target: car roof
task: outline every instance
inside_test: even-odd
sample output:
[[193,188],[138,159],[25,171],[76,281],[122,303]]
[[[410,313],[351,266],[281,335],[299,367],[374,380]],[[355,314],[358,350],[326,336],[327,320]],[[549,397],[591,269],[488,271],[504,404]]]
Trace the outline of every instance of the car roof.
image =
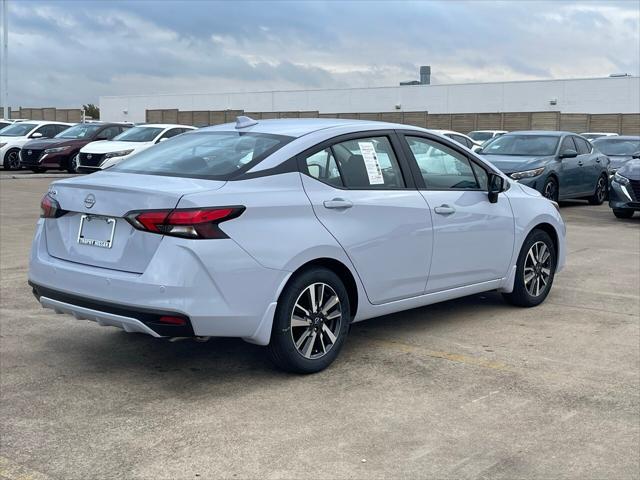
[[578,134],[574,132],[564,131],[559,131],[537,130],[526,130],[528,131],[522,130],[524,131],[512,131],[505,134],[505,136],[510,135],[508,136],[515,135],[543,135],[560,137],[566,135],[574,135],[578,136]]
[[46,124],[53,124],[70,126],[75,125],[74,123],[62,122],[57,121],[37,120],[24,120],[24,122],[19,122],[22,123],[26,123],[39,125]]
[[615,136],[607,136],[595,139],[594,142],[596,141],[600,142],[604,141],[608,141],[629,140],[640,140],[640,136],[626,135],[619,135]]
[[145,123],[143,124],[137,124],[133,126],[137,127],[141,127],[162,128],[187,128],[193,129],[197,128],[190,125],[171,124],[149,123]]
[[258,120],[256,124],[248,127],[241,128],[236,130],[235,123],[228,123],[199,129],[198,132],[217,131],[231,131],[265,133],[295,137],[300,137],[321,130],[343,127],[351,127],[354,132],[370,129],[375,130],[386,129],[401,129],[406,130],[427,131],[424,129],[409,125],[372,121],[349,119],[322,118],[318,119],[303,119],[293,118],[291,119],[280,119]]

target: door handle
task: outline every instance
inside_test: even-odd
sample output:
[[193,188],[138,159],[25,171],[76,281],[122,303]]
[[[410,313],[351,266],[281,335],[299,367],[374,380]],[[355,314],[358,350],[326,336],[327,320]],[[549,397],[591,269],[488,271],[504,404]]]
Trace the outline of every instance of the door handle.
[[455,213],[455,208],[452,207],[446,204],[442,205],[434,208],[435,213],[442,215],[449,215]]
[[579,161],[577,162],[578,166],[583,166],[583,162],[581,161]]
[[601,161],[600,157],[599,157],[594,160],[598,163],[602,162]]
[[344,209],[351,208],[354,204],[349,200],[339,198],[335,198],[331,200],[327,200],[323,202],[324,207],[328,209]]

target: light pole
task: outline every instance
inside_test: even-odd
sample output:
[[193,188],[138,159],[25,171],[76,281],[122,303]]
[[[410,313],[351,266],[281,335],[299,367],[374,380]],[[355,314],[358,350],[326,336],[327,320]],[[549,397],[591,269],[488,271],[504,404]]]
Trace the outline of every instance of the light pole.
[[3,107],[3,118],[9,119],[10,115],[8,101],[8,4],[8,0],[2,0],[2,45],[0,57],[0,102]]

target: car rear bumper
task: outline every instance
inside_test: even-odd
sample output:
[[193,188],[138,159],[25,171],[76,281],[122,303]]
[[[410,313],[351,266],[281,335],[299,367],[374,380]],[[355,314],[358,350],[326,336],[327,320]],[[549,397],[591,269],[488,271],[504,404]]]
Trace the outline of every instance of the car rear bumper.
[[[271,328],[277,297],[290,272],[262,267],[231,239],[196,241],[165,236],[143,274],[138,274],[80,264],[50,256],[46,247],[46,233],[41,219],[34,238],[30,262],[29,279],[43,307],[70,314],[78,318],[93,320],[102,325],[116,326],[128,331],[139,331],[156,336],[206,336],[239,337],[256,344],[267,344],[270,338]],[[189,330],[168,328],[157,321],[161,315],[178,315],[188,319]]]

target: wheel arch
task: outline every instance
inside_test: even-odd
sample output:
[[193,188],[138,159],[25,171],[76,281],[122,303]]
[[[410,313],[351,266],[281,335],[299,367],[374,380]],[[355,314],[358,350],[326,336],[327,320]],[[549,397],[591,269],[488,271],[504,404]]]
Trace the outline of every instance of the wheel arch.
[[355,318],[358,308],[359,295],[358,288],[354,275],[348,267],[342,262],[336,259],[327,257],[321,257],[306,262],[298,267],[289,277],[283,288],[281,289],[280,296],[291,281],[295,277],[304,271],[314,267],[323,267],[335,273],[343,282],[348,294],[349,298],[351,319]]
[[553,242],[556,252],[559,252],[559,238],[558,233],[553,225],[549,223],[543,222],[535,225],[530,229],[525,238],[529,235],[535,230],[538,229],[543,231],[549,235]]

